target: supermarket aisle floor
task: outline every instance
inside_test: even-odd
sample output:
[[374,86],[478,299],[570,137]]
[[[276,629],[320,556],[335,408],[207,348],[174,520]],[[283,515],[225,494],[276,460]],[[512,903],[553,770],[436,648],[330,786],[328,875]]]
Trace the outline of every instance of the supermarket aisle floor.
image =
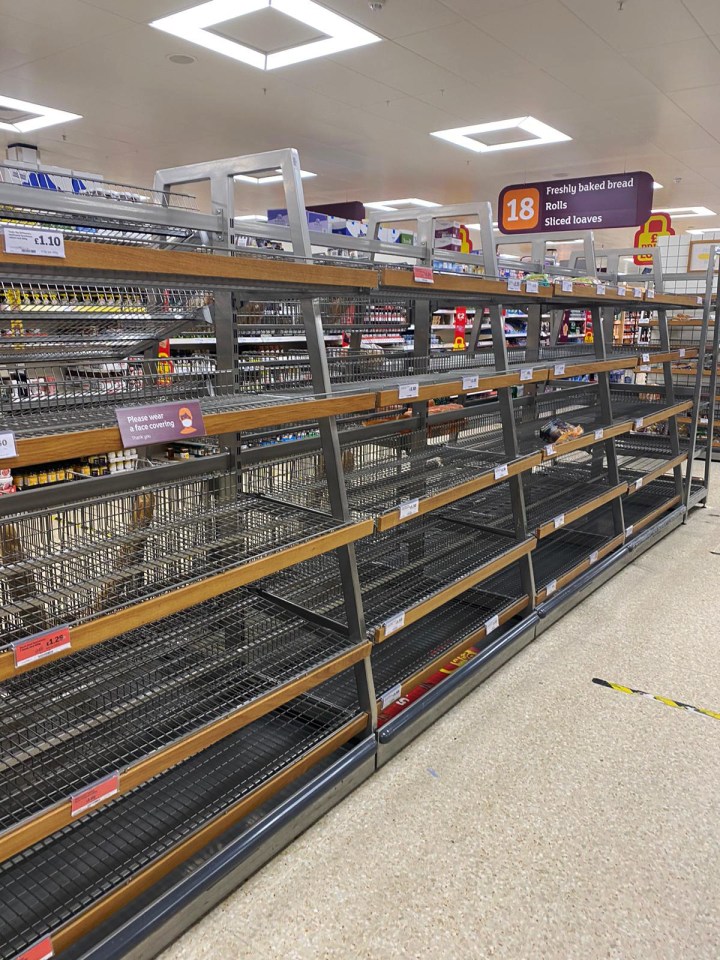
[[[593,960],[597,958],[713,960],[720,955],[720,790],[720,721],[593,685],[596,676],[720,712],[720,554],[720,508],[705,509],[598,591],[501,670],[164,953],[162,960],[270,960],[410,958],[426,960]],[[720,504],[720,468],[716,467],[714,504]]]

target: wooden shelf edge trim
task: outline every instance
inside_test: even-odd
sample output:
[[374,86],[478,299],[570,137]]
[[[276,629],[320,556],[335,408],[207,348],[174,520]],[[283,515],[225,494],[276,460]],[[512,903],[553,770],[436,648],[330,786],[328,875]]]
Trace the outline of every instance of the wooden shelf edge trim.
[[196,283],[210,286],[214,280],[242,285],[243,282],[281,284],[289,287],[294,284],[343,287],[376,290],[378,286],[377,271],[289,260],[275,260],[238,255],[229,256],[188,251],[165,251],[150,248],[65,240],[65,259],[17,255],[0,250],[0,270],[5,274],[44,271],[60,276],[80,271],[92,271],[93,275],[120,274],[164,278],[178,277],[178,284]]
[[590,446],[601,443],[630,431],[633,425],[633,421],[625,421],[603,429],[603,437],[595,440],[594,431],[589,431],[581,436],[559,444],[549,444],[555,448],[555,453],[546,453],[545,447],[541,452],[543,461],[548,461]]
[[[204,418],[207,436],[211,436],[280,425],[290,423],[315,420],[320,417],[360,412],[376,407],[376,398],[374,392],[356,394],[335,394],[330,397],[304,399],[286,403],[248,408],[234,412],[207,414]],[[122,444],[119,430],[115,425],[98,428],[17,440],[18,456],[4,461],[8,467],[18,468],[35,464],[101,453],[120,448]]]
[[313,767],[367,727],[368,719],[366,714],[362,714],[331,735],[286,769],[277,774],[159,859],[52,933],[52,939],[56,952],[61,952],[153,885],[228,829]]
[[[88,810],[88,815],[174,766],[193,756],[322,683],[370,655],[372,646],[368,641],[241,707],[224,717],[192,733],[152,755],[120,771],[119,792]],[[0,835],[0,864],[63,828],[81,819],[83,815],[72,817],[71,802],[69,798]]]
[[0,652],[0,682],[44,666],[144,625],[159,621],[172,614],[223,594],[303,561],[330,551],[370,535],[373,531],[373,519],[367,519],[316,537],[309,541],[287,548],[281,552],[259,557],[241,566],[150,598],[137,604],[77,626],[70,629],[71,648],[21,668],[15,668],[13,651]]

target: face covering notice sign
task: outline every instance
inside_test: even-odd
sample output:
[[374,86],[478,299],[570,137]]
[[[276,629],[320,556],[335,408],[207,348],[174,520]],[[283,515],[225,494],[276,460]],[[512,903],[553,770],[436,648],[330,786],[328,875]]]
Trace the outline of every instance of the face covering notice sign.
[[134,447],[204,436],[206,432],[201,407],[197,401],[181,401],[177,402],[116,409],[116,415],[124,447]]

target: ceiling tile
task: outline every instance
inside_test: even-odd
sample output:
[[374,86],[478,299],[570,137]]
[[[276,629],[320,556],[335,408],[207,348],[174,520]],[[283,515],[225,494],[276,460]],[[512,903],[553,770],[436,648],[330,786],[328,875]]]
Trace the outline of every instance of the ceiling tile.
[[705,130],[711,136],[720,139],[720,85],[714,85],[674,92],[671,96],[673,101]]
[[720,83],[720,50],[707,38],[701,37],[672,43],[646,47],[635,51],[632,60],[635,67],[662,91],[673,91]]
[[77,45],[127,27],[126,19],[118,12],[122,5],[116,3],[114,11],[101,11],[78,0],[65,0],[53,3],[46,0],[0,0],[0,15],[3,32],[6,17],[13,17],[33,25],[41,35],[55,37],[56,47],[72,44]]
[[400,42],[404,47],[441,66],[451,64],[457,73],[469,80],[495,85],[499,76],[505,76],[509,63],[512,62],[512,73],[516,76],[533,70],[532,64],[523,58],[515,56],[507,46],[493,37],[465,22],[458,22],[447,26],[406,36]]
[[443,2],[436,0],[387,0],[386,6],[379,12],[371,12],[367,0],[321,0],[324,5],[373,32],[381,36],[391,39],[408,34],[430,29],[434,29],[458,20],[458,15]]
[[677,0],[627,0],[620,11],[615,0],[562,0],[563,7],[578,17],[617,49],[627,52],[631,55],[647,46],[695,38],[703,35],[703,30],[685,5]]
[[705,31],[709,34],[713,34],[720,33],[720,4],[715,0],[684,0],[685,6],[698,21]]

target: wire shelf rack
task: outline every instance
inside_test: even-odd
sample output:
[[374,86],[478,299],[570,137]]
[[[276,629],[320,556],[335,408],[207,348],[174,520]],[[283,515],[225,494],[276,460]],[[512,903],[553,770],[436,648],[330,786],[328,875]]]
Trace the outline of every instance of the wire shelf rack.
[[[364,298],[354,297],[321,297],[314,301],[319,311],[324,331],[346,333],[395,333],[404,332],[410,323],[410,304],[407,300],[387,297],[368,296]],[[260,330],[304,334],[304,326],[301,301],[285,298],[281,300],[257,300],[247,301],[237,306],[235,312],[236,321],[241,330]]]
[[[459,420],[431,430],[415,431],[407,430],[381,438],[344,446],[342,457],[349,507],[359,516],[378,516],[391,511],[407,501],[427,499],[477,478],[503,461],[499,454],[460,447],[452,442],[460,431],[463,421]],[[251,493],[265,491],[280,499],[307,507],[325,510],[329,508],[325,467],[322,454],[316,453],[285,460],[262,462],[244,471],[243,479],[244,489]]]
[[[389,618],[401,612],[409,613],[453,585],[510,553],[519,543],[505,531],[484,531],[480,537],[476,527],[466,524],[460,519],[435,513],[419,517],[412,523],[359,540],[355,548],[367,628],[374,632]],[[325,555],[293,567],[292,576],[281,573],[263,582],[263,586],[271,593],[297,603],[340,622],[344,621],[344,605],[337,560]]]
[[157,594],[236,567],[346,526],[324,515],[234,492],[234,476],[216,473],[175,483],[155,484],[137,492],[89,499],[61,509],[11,516],[0,525],[0,583],[2,648],[17,640],[63,624],[76,625]]
[[120,407],[196,399],[200,401],[204,414],[231,413],[254,408],[312,399],[308,383],[304,392],[273,393],[257,366],[253,373],[243,369],[238,373],[216,369],[214,361],[207,358],[190,358],[186,360],[135,360],[62,364],[38,364],[22,363],[0,366],[0,429],[12,430],[20,437],[31,437],[117,426],[115,410]]
[[0,362],[38,361],[58,359],[123,358],[163,339],[179,326],[198,319],[201,310],[212,302],[212,295],[203,291],[120,286],[14,283],[0,280]]
[[[552,460],[535,467],[522,475],[528,529],[538,535],[546,535],[545,525],[556,522],[559,530],[565,523],[565,516],[589,504],[612,489],[602,457],[595,458],[582,450],[558,460]],[[505,483],[488,489],[449,506],[443,512],[480,532],[491,531],[509,533],[514,530],[514,517],[509,489]]]
[[36,941],[58,929],[121,886],[223,812],[239,802],[276,775],[289,768],[358,714],[333,704],[320,689],[315,697],[305,696],[263,718],[130,793],[82,819],[0,866],[0,960],[10,960]]
[[532,556],[536,590],[543,590],[551,583],[571,574],[576,567],[588,559],[593,553],[597,554],[615,538],[615,531],[612,510],[608,507],[604,507],[589,516],[577,521],[558,531],[554,536],[545,538],[539,542]]
[[644,486],[637,492],[623,498],[623,512],[626,529],[632,527],[639,529],[647,516],[671,501],[676,497],[676,492],[674,479],[670,477],[661,477]]
[[[145,204],[166,208],[186,210],[197,210],[197,202],[194,196],[169,190],[156,190],[152,188],[134,186],[98,178],[89,177],[85,174],[69,171],[61,172],[50,169],[30,168],[5,162],[0,165],[0,183],[21,186],[28,189],[29,196],[33,196],[36,191],[45,191],[67,193],[81,199],[99,198],[119,202]],[[40,192],[36,198],[43,197]]]
[[68,659],[47,665],[39,676],[19,676],[4,685],[0,702],[0,776],[2,799],[0,806],[0,832],[11,827],[108,774],[147,757],[249,703],[273,689],[337,657],[354,646],[348,638],[304,620],[260,596],[241,589],[165,619],[161,625],[139,628]]

